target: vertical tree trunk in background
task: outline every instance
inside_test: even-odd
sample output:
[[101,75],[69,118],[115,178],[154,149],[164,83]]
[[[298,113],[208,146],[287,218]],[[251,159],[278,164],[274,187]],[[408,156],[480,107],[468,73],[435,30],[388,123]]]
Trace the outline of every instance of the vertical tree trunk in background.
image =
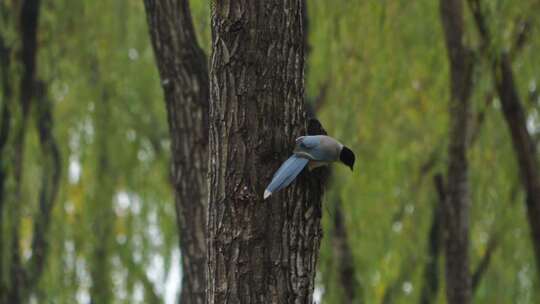
[[183,274],[180,303],[204,303],[206,284],[206,216],[207,192],[208,132],[209,92],[208,73],[205,55],[198,45],[187,0],[144,0],[150,34],[164,92],[168,115],[168,120],[171,139],[172,167],[172,177],[175,190],[176,208],[182,258],[182,270]]
[[442,216],[441,208],[445,201],[446,197],[443,178],[441,174],[436,174],[434,177],[434,182],[438,197],[437,201],[434,203],[431,227],[429,231],[427,261],[425,266],[424,273],[423,285],[420,298],[420,303],[423,304],[435,303],[439,287],[439,258],[442,245]]
[[23,293],[23,302],[26,302],[31,295],[35,290],[40,280],[48,257],[50,238],[49,234],[53,207],[58,193],[61,173],[61,160],[59,148],[53,132],[53,127],[54,123],[53,116],[52,102],[49,98],[46,84],[39,80],[36,84],[36,123],[42,156],[42,181],[38,200],[37,209],[34,214],[31,248],[32,255],[25,266],[25,281]]
[[[10,106],[12,98],[12,85],[9,77],[11,65],[11,49],[5,43],[4,37],[0,34],[0,73],[2,89],[1,101],[0,134],[0,153],[3,157],[0,160],[0,303],[5,303],[7,300],[8,288],[9,288],[5,271],[3,270],[9,267],[9,262],[6,255],[10,246],[6,245],[5,228],[5,221],[4,212],[7,206],[7,194],[6,188],[8,188],[6,184],[9,175],[8,166],[10,161],[6,159],[7,153],[7,146],[9,138],[12,116]],[[4,3],[0,2],[0,9],[6,10]]]
[[[492,43],[492,36],[482,10],[480,0],[468,0],[469,6],[472,12],[476,26],[482,40],[482,50],[492,66],[493,77],[505,120],[510,133],[514,150],[519,166],[521,180],[526,192],[526,200],[527,214],[535,255],[537,272],[540,276],[540,167],[538,163],[536,143],[527,129],[527,116],[522,104],[515,82],[510,53],[518,51],[523,45],[524,37],[520,37],[522,40],[517,40],[511,51],[500,54],[496,52],[496,56],[492,56],[492,51],[488,48]],[[526,36],[526,31],[521,33]]]
[[444,229],[445,240],[446,292],[448,304],[466,304],[471,302],[471,281],[469,269],[469,211],[470,205],[467,156],[470,108],[470,100],[472,81],[472,60],[469,50],[463,45],[463,9],[461,0],[440,0],[440,7],[441,16],[450,66],[450,82],[451,96],[450,100],[449,149],[449,157],[446,198],[443,207]]
[[[330,240],[332,245],[332,259],[336,266],[337,277],[340,279],[337,285],[341,287],[343,297],[341,300],[345,303],[354,303],[359,304],[364,303],[363,296],[362,286],[361,282],[358,278],[351,247],[349,242],[347,229],[344,217],[342,203],[339,194],[334,194],[335,198],[328,200],[328,204],[333,207],[333,212],[332,228],[330,236]],[[319,95],[310,100],[306,95],[306,112],[309,118],[308,127],[308,135],[327,135],[319,121],[316,118],[317,112],[325,102],[328,83],[321,85]],[[308,39],[309,29],[309,20],[307,4],[307,0],[302,0],[302,10],[304,37],[303,41],[304,47],[304,56],[307,61],[312,49]],[[327,185],[328,178],[331,174],[331,168],[326,168],[327,172],[327,177],[323,178],[323,184]],[[309,67],[306,63],[304,69],[304,74],[308,75]],[[318,131],[320,128],[322,132]]]
[[[2,3],[0,9],[9,9],[9,15],[2,11],[2,23],[7,24],[13,22],[14,26],[19,32],[21,44],[20,49],[14,50],[14,48],[5,44],[11,41],[2,39],[2,55],[10,56],[11,52],[16,52],[20,61],[20,77],[14,76],[14,69],[9,70],[10,58],[1,58],[2,64],[7,63],[7,66],[2,67],[3,97],[1,141],[0,146],[12,145],[14,150],[1,151],[4,161],[0,170],[0,195],[0,233],[2,237],[0,251],[0,303],[20,303],[24,297],[27,274],[21,260],[20,247],[20,235],[19,231],[22,207],[28,201],[23,201],[22,188],[25,141],[29,116],[34,93],[36,69],[37,37],[37,29],[39,18],[40,0],[25,0],[19,3],[13,3],[8,7]],[[13,90],[15,81],[7,78],[19,80],[19,90]],[[13,181],[7,190],[4,187],[7,180]],[[14,101],[18,97],[18,104]]]
[[[0,97],[1,110],[0,115],[0,155],[6,155],[4,149],[7,145],[8,141],[8,136],[10,132],[10,128],[12,115],[9,107],[12,99],[12,85],[10,77],[11,59],[11,50],[4,38],[0,33],[0,72],[2,93]],[[5,183],[7,176],[5,160],[3,157],[0,161],[0,225],[2,222],[2,218],[5,200],[4,199]],[[0,257],[2,252],[2,233],[0,233]],[[0,10],[6,10],[5,4],[0,2]],[[0,261],[0,279],[1,275],[2,264]],[[0,291],[2,291],[1,284],[0,282]],[[1,224],[0,226],[0,232],[1,230]]]
[[208,226],[208,303],[312,303],[315,273],[321,235],[320,219],[322,187],[318,174],[303,172],[292,185],[263,202],[263,190],[278,167],[291,153],[297,136],[305,134],[304,91],[303,83],[304,49],[301,0],[236,1],[222,0],[212,2],[213,53],[211,60],[210,153],[210,200]]
[[343,290],[344,299],[342,299],[344,304],[359,304],[364,303],[363,294],[358,292],[362,290],[359,280],[357,279],[355,266],[351,248],[349,243],[347,229],[344,217],[342,204],[340,196],[333,203],[335,204],[333,209],[334,215],[332,234],[331,234],[333,249],[333,255],[334,259],[337,264],[337,272],[339,280],[339,284]]
[[15,166],[16,192],[19,193],[21,184],[22,176],[24,153],[24,144],[26,133],[26,127],[35,88],[36,61],[37,45],[37,27],[39,19],[40,0],[24,0],[21,5],[20,18],[20,27],[22,44],[21,51],[21,58],[23,70],[19,88],[20,100],[20,104],[22,112],[22,121],[17,133],[15,140],[15,158],[16,156]]
[[23,172],[25,140],[27,131],[27,123],[30,112],[31,103],[33,99],[35,83],[37,44],[37,29],[39,18],[40,0],[24,0],[21,5],[21,9],[19,18],[20,31],[20,35],[22,43],[21,50],[21,61],[23,69],[19,89],[19,94],[21,114],[21,118],[20,123],[15,131],[14,143],[15,155],[14,169],[15,187],[15,200],[12,202],[18,205],[14,209],[12,232],[11,275],[10,302],[15,303],[21,302],[24,296],[23,293],[26,275],[22,264],[19,243],[20,234],[19,232],[21,207],[24,203],[22,201],[22,178]]
[[500,59],[499,65],[494,68],[494,74],[496,85],[505,119],[510,132],[514,149],[519,165],[521,180],[526,191],[526,199],[527,213],[535,255],[537,270],[540,275],[540,168],[538,164],[536,143],[531,137],[527,130],[527,120],[525,112],[523,109],[515,83],[512,68],[508,56],[504,55]]
[[[91,244],[90,275],[92,284],[90,290],[91,304],[112,303],[114,298],[112,276],[111,250],[113,239],[115,215],[113,208],[113,203],[116,175],[110,152],[112,148],[107,135],[110,129],[111,113],[110,102],[111,102],[107,88],[103,88],[102,97],[96,101],[95,111],[93,119],[93,123],[100,126],[96,131],[95,135],[96,175],[93,183],[94,189],[87,193],[96,194],[88,199],[92,207],[90,211],[91,217],[92,240],[88,243]],[[98,84],[100,80],[99,63],[95,58],[95,62],[94,67],[94,74],[95,88],[100,88]]]

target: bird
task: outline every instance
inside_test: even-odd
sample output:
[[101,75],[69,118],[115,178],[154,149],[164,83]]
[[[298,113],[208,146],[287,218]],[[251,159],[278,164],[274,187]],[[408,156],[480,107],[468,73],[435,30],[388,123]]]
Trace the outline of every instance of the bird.
[[263,196],[264,201],[274,193],[286,187],[293,182],[307,164],[310,171],[318,167],[327,165],[333,162],[339,161],[353,170],[355,159],[355,155],[352,150],[330,136],[324,135],[308,135],[299,137],[295,141],[295,148],[292,155],[283,163],[273,176],[272,180],[265,190]]

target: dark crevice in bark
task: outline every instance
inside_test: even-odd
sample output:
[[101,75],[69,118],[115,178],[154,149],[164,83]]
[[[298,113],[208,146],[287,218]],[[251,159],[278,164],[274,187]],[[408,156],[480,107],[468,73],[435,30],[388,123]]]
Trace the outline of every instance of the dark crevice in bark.
[[492,37],[479,0],[467,0],[475,21],[476,27],[482,39],[482,51],[492,67],[492,75],[501,105],[503,114],[509,130],[520,173],[521,180],[526,192],[526,199],[527,215],[536,259],[537,272],[540,273],[540,177],[536,143],[527,129],[527,116],[517,89],[511,63],[511,58],[524,46],[528,33],[528,26],[524,26],[510,53],[506,52],[492,52],[489,47],[492,43]]
[[449,109],[450,119],[449,144],[448,151],[449,158],[446,197],[442,208],[444,221],[445,250],[446,296],[449,304],[466,304],[471,302],[471,279],[469,269],[469,212],[470,206],[467,153],[469,141],[471,108],[470,103],[472,87],[472,72],[473,68],[472,53],[463,43],[464,39],[463,9],[461,0],[440,0],[440,11],[450,68],[450,105]]
[[171,175],[175,191],[175,203],[182,261],[183,276],[180,303],[204,303],[206,286],[206,227],[208,140],[209,90],[207,59],[197,41],[187,0],[168,0],[164,1],[144,0],[150,35],[165,97],[171,141],[171,150],[172,158]]
[[303,67],[304,63],[303,0],[243,2],[224,0],[214,2],[212,9],[213,53],[211,59],[210,156],[210,191],[208,253],[209,272],[207,303],[312,303],[316,265],[322,232],[320,226],[322,186],[319,171],[303,172],[291,186],[263,201],[264,188],[277,168],[291,154],[295,138],[306,133],[306,121],[304,109]]

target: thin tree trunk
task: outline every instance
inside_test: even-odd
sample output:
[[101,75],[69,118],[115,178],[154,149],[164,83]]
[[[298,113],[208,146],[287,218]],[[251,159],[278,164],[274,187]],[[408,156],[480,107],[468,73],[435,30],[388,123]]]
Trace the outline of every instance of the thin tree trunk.
[[[40,0],[26,0],[21,3],[19,17],[21,41],[20,60],[23,67],[19,85],[19,105],[10,105],[12,97],[12,81],[10,81],[10,49],[0,36],[0,46],[2,58],[2,82],[3,94],[2,125],[0,133],[0,152],[7,143],[13,144],[16,151],[12,157],[10,153],[5,153],[8,159],[13,159],[14,165],[2,166],[0,174],[0,227],[4,228],[3,223],[4,217],[3,212],[5,200],[3,193],[4,183],[9,174],[13,176],[16,183],[14,194],[11,198],[11,221],[9,229],[11,236],[11,248],[6,250],[0,246],[0,255],[9,254],[10,266],[9,290],[5,290],[4,282],[0,283],[0,303],[6,302],[26,302],[34,292],[41,277],[47,257],[49,245],[48,237],[52,208],[58,191],[60,179],[60,153],[53,134],[53,121],[51,103],[46,95],[46,84],[36,80],[37,63],[36,59],[38,50],[37,37],[40,8]],[[42,183],[38,198],[38,209],[33,215],[34,226],[32,235],[31,250],[32,255],[27,263],[23,265],[20,255],[19,222],[19,213],[23,205],[22,198],[22,181],[25,138],[31,105],[36,106],[36,123],[41,151],[43,168],[42,173]],[[16,128],[10,128],[10,124],[14,124]],[[0,273],[4,274],[2,266]]]
[[345,223],[341,198],[338,197],[337,199],[333,201],[335,205],[333,210],[334,214],[332,234],[331,233],[332,243],[333,257],[337,265],[337,273],[339,281],[339,284],[343,290],[344,299],[342,299],[343,303],[352,304],[354,303],[359,304],[364,303],[361,285],[356,275],[356,271],[351,248],[349,243],[347,230]]
[[[343,208],[340,196],[336,194],[330,205],[334,206],[333,211],[333,217],[331,235],[333,261],[335,261],[339,280],[339,284],[343,291],[343,303],[353,303],[360,304],[364,302],[363,297],[362,284],[358,278],[353,255],[348,237],[347,228],[344,221]],[[324,83],[321,87],[317,96],[310,100],[306,95],[306,112],[309,119],[308,124],[308,135],[328,135],[316,117],[318,111],[326,101],[326,92],[328,87],[328,83]],[[309,19],[307,13],[307,0],[302,0],[303,8],[304,50],[305,60],[309,57],[312,48],[308,41],[309,25]],[[326,185],[331,174],[331,169],[327,168],[327,177],[323,179],[323,184]],[[309,65],[305,64],[304,72],[307,76]]]
[[37,81],[36,99],[37,111],[36,124],[38,128],[39,140],[41,148],[43,169],[42,172],[42,183],[39,195],[38,206],[37,211],[34,215],[34,224],[32,236],[32,255],[25,266],[26,277],[23,296],[24,302],[34,292],[43,272],[48,255],[49,249],[49,228],[51,223],[52,211],[55,200],[58,192],[61,172],[61,161],[59,148],[53,133],[53,128],[52,103],[49,98],[45,83],[41,81]]
[[[96,129],[95,142],[96,168],[96,172],[94,184],[95,189],[90,192],[96,194],[89,198],[92,208],[91,213],[92,243],[90,266],[90,275],[92,284],[90,290],[91,304],[111,303],[113,299],[111,249],[113,241],[113,231],[115,218],[115,214],[113,208],[113,200],[115,188],[114,181],[116,180],[110,153],[111,148],[107,133],[110,129],[110,125],[111,117],[109,104],[110,100],[108,89],[104,87],[101,98],[96,102],[96,109],[94,115],[94,124],[101,126]],[[99,63],[96,59],[94,74],[96,83],[98,83],[100,78]]]
[[[1,62],[6,62],[8,66],[2,67],[3,89],[7,90],[4,94],[1,145],[13,145],[13,152],[1,154],[8,160],[2,166],[0,174],[1,189],[0,206],[0,226],[2,237],[2,244],[0,254],[0,259],[2,264],[0,276],[0,303],[19,303],[23,300],[27,274],[21,260],[20,247],[20,235],[19,230],[22,206],[24,205],[22,193],[23,170],[25,146],[25,141],[30,110],[34,94],[36,67],[37,39],[37,27],[39,19],[40,0],[25,0],[18,4],[14,3],[10,8],[11,13],[19,12],[11,16],[18,16],[18,27],[21,43],[18,51],[21,69],[21,74],[18,91],[13,89],[14,82],[6,78],[12,77],[13,70],[9,70],[10,58],[3,58]],[[2,53],[9,56],[12,51],[2,38]],[[12,187],[5,189],[5,182],[10,179],[14,182]],[[18,104],[16,104],[12,92],[18,92]],[[1,7],[6,10],[5,5]]]
[[15,164],[16,200],[19,201],[21,194],[22,179],[24,158],[24,147],[28,118],[30,113],[30,109],[34,94],[36,83],[35,79],[36,71],[37,37],[37,27],[39,19],[40,5],[40,0],[24,0],[21,5],[20,18],[20,35],[22,42],[21,50],[22,76],[19,85],[19,96],[22,115],[20,125],[16,131],[15,142]]
[[498,240],[498,236],[494,233],[492,233],[487,243],[486,250],[479,263],[472,276],[472,289],[473,295],[477,289],[480,284],[482,279],[487,271],[491,261],[494,252],[497,248],[499,244]]
[[176,210],[182,257],[183,276],[180,303],[204,303],[206,286],[206,225],[208,146],[209,85],[206,57],[198,45],[187,0],[144,0],[150,34],[165,96],[171,140],[172,166],[172,177],[175,190]]
[[526,128],[527,119],[520,100],[514,80],[513,72],[508,57],[503,55],[499,64],[494,70],[493,74],[496,80],[496,85],[502,107],[504,116],[511,134],[512,142],[519,166],[521,179],[526,191],[526,201],[527,213],[535,254],[537,270],[540,275],[540,173],[538,164],[536,143],[531,137]]
[[449,157],[447,187],[447,195],[443,208],[445,242],[446,290],[448,304],[466,304],[471,302],[471,279],[469,269],[469,210],[470,206],[467,153],[470,116],[470,99],[472,83],[472,59],[469,50],[463,45],[463,9],[461,0],[440,0],[440,10],[450,66],[450,80],[451,94],[450,103]]
[[423,304],[435,303],[439,287],[439,258],[442,245],[442,215],[441,209],[446,197],[444,186],[443,178],[441,174],[436,174],[433,179],[438,196],[438,198],[434,205],[432,218],[432,222],[429,234],[428,257],[424,271],[424,275],[423,286],[420,299],[420,303]]
[[[5,303],[7,300],[7,296],[9,288],[4,269],[9,267],[8,259],[6,255],[10,246],[6,243],[7,239],[5,235],[5,222],[4,211],[7,207],[8,195],[6,195],[7,181],[9,175],[8,166],[9,161],[6,156],[8,155],[6,148],[9,142],[9,138],[12,115],[10,107],[12,96],[12,86],[10,78],[11,56],[11,49],[5,43],[4,38],[0,32],[0,73],[2,89],[1,101],[0,134],[0,153],[3,157],[0,160],[0,303]],[[4,3],[0,2],[0,9],[6,9]]]
[[[10,133],[11,119],[12,114],[9,107],[12,97],[12,86],[10,78],[11,56],[11,50],[5,43],[4,37],[0,34],[0,72],[2,92],[0,96],[1,100],[0,127],[0,155],[6,155],[4,149],[8,143],[8,137]],[[0,165],[0,225],[2,222],[5,199],[4,201],[5,182],[7,177],[6,166],[2,163],[6,160],[2,159]],[[0,9],[4,10],[5,8],[3,3],[0,3]],[[2,250],[2,243],[0,239],[0,257]],[[2,263],[0,263],[0,271],[2,268]],[[2,233],[0,233],[0,238],[2,238]]]
[[537,271],[540,275],[540,168],[538,163],[536,142],[527,130],[527,116],[523,107],[516,84],[511,62],[511,55],[515,55],[523,46],[528,30],[524,28],[509,53],[497,53],[494,57],[489,47],[493,41],[481,8],[480,0],[468,0],[475,22],[478,31],[482,40],[482,50],[492,66],[493,77],[502,108],[502,111],[510,133],[514,150],[519,166],[521,180],[526,192],[526,200],[527,214],[531,235],[532,242],[534,247]]
[[293,184],[264,202],[262,197],[264,189],[278,166],[291,154],[295,137],[305,134],[304,89],[303,84],[304,48],[301,0],[236,1],[222,0],[212,2],[213,51],[211,62],[210,153],[210,200],[208,226],[208,303],[312,303],[316,265],[321,237],[320,217],[322,186],[316,172],[301,174]]

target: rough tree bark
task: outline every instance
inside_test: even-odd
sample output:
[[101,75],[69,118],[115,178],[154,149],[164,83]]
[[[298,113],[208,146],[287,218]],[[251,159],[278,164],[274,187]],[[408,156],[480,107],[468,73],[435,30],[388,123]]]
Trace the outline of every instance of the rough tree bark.
[[211,58],[210,155],[210,191],[208,229],[208,303],[312,303],[316,263],[320,246],[321,230],[320,224],[322,187],[318,173],[302,173],[292,185],[263,202],[262,195],[265,187],[278,167],[292,152],[295,137],[305,134],[304,90],[303,83],[304,50],[301,0],[236,1],[222,0],[212,2],[213,53]]
[[447,300],[449,304],[465,304],[470,303],[471,295],[471,279],[469,269],[469,210],[470,204],[468,174],[467,150],[469,141],[470,117],[471,113],[470,100],[472,85],[472,60],[471,51],[463,44],[463,6],[461,0],[440,0],[440,11],[450,66],[450,89],[451,93],[449,114],[450,114],[449,146],[448,151],[449,157],[446,198],[443,207],[445,245],[446,287]]
[[197,42],[187,0],[144,0],[150,34],[165,96],[171,140],[172,166],[172,177],[175,190],[176,211],[182,257],[182,269],[183,275],[180,303],[204,303],[206,284],[206,226],[208,139],[209,87],[206,57]]
[[506,123],[510,133],[520,172],[520,178],[526,192],[526,200],[527,214],[535,255],[537,271],[540,275],[540,167],[538,163],[536,142],[527,129],[527,116],[523,107],[515,81],[511,60],[513,55],[520,50],[528,33],[527,27],[519,34],[512,49],[508,52],[494,52],[494,57],[489,47],[492,43],[492,37],[488,26],[481,8],[480,0],[468,0],[469,6],[472,12],[476,26],[482,40],[482,51],[492,66],[492,73]]

